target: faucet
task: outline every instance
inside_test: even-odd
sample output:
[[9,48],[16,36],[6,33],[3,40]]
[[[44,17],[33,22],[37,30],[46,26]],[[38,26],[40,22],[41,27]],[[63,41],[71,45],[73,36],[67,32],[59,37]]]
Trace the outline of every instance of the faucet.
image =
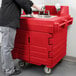
[[39,11],[39,16],[41,13],[41,11]]
[[[46,11],[47,11],[47,15],[50,15],[50,11],[49,10],[45,10],[45,6],[41,8],[43,12],[43,15],[46,15]],[[41,13],[41,11],[39,11],[39,16]]]
[[43,10],[43,14],[45,15],[45,7],[44,5],[41,9]]
[[48,9],[47,11],[48,15],[50,15],[50,11]]
[[43,14],[45,15],[45,10],[44,8]]

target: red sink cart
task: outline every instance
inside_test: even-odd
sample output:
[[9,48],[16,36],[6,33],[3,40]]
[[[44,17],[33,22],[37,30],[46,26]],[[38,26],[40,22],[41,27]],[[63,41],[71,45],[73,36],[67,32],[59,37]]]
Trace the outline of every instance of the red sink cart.
[[[44,69],[45,73],[49,74],[50,72],[51,74],[51,69],[66,55],[67,39],[67,27],[72,24],[73,20],[73,19],[69,14],[69,10],[68,6],[61,6],[61,11],[57,12],[55,6],[45,6],[46,10],[49,10],[50,11],[50,15],[57,16],[55,17],[45,19],[47,18],[35,18],[21,17],[20,24],[21,24],[20,29],[17,29],[17,32],[15,42],[15,46],[12,52],[13,58],[16,59],[20,59],[24,61],[25,62],[37,65],[45,65]],[[33,13],[37,13],[39,12],[35,12]]]

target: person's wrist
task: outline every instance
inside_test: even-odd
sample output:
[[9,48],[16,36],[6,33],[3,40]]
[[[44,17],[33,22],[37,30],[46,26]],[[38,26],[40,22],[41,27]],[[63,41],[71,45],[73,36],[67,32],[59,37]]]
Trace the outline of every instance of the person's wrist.
[[33,13],[31,13],[32,18],[33,17]]

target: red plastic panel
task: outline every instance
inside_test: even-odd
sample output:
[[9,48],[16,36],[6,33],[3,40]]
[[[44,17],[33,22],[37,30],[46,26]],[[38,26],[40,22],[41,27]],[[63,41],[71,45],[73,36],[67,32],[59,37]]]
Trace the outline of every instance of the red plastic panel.
[[[67,24],[67,19],[66,21],[65,17],[56,17],[48,19],[43,19],[31,18],[33,19],[29,18],[21,19],[21,23],[20,21],[21,25],[20,29],[31,31],[45,32],[48,33],[54,33],[59,31],[65,28]],[[67,16],[66,18],[69,18],[67,17],[71,18],[72,17]]]
[[50,43],[48,41],[49,37],[52,38],[52,34],[45,33],[39,32],[30,31],[30,45],[33,45],[41,47],[46,47],[44,48],[48,47],[48,43]]
[[[49,47],[49,38],[52,38],[53,37],[52,34],[45,33],[41,32],[30,31],[30,63],[33,63],[37,65],[46,65],[47,64],[48,66],[48,62],[51,64],[52,62],[50,61],[52,60],[48,61],[48,52],[50,49],[52,52],[52,46],[50,45]],[[51,46],[51,47],[50,48],[50,46]]]
[[65,16],[69,15],[69,6],[61,6],[61,8],[60,15],[58,12],[58,15],[63,16]]
[[69,16],[68,17],[64,17],[65,19],[66,22],[67,20],[67,26],[71,25],[73,22],[73,18]]
[[56,15],[57,13],[55,6],[45,6],[45,9],[50,11],[50,15]]
[[49,5],[45,6],[45,9],[50,11],[50,15],[55,15],[62,16],[69,15],[69,7],[67,6],[61,6],[61,11],[57,12],[56,8],[54,7],[56,6],[47,6]]
[[21,30],[17,30],[16,38],[15,39],[15,43],[16,43],[25,44],[23,45],[29,44],[28,41],[29,36],[29,32],[27,31]]
[[12,51],[12,55],[13,59],[20,59],[18,57],[18,53],[16,53]]
[[[24,49],[22,47],[19,47],[19,45],[16,45],[16,48],[14,48],[14,50],[12,52],[13,53],[13,56],[15,58],[15,55],[17,59],[22,59],[23,60],[29,61],[29,54],[30,52],[29,52],[29,46],[27,45],[24,46]],[[17,55],[17,56],[16,55]]]
[[[33,45],[30,45],[30,53],[32,56],[32,53],[37,53],[37,54],[33,54],[33,57],[35,55],[36,57],[39,52],[40,55],[40,53],[47,56],[48,52],[48,49],[45,47],[41,47]],[[42,58],[47,58],[45,56]],[[38,55],[40,58],[41,56]]]
[[53,50],[51,51],[49,51],[49,59],[52,59],[52,64],[51,66],[49,62],[47,66],[50,68],[53,68],[66,54],[66,50],[67,42],[67,28],[66,28],[64,29],[60,32],[57,33],[53,35]]
[[48,65],[48,61],[51,65],[52,62],[51,61],[51,58],[49,62],[48,59],[40,58],[32,56],[31,55],[30,62],[31,63],[37,65]]
[[45,32],[49,32],[53,33],[53,23],[52,25],[53,21],[52,20],[52,24],[51,21],[39,19],[36,20],[35,17],[33,20],[33,17],[30,21],[27,17],[26,19],[21,19],[20,24],[21,24],[20,29],[32,31],[36,31]]
[[[53,40],[49,42],[51,42],[53,42],[53,44],[52,46],[51,43],[49,44],[51,45],[49,45],[45,43],[47,43],[46,40],[47,42],[48,40],[47,41],[48,37],[47,35],[46,37],[46,33],[43,34],[42,32],[42,34],[38,32],[39,33],[35,32],[31,32],[32,34],[31,35],[33,38],[32,39],[34,39],[34,40],[32,40],[29,42],[33,41],[31,42],[35,41],[35,40],[37,41],[39,42],[35,42],[30,45],[30,62],[32,62],[38,65],[37,63],[41,63],[41,64],[45,65],[46,61],[44,64],[43,61],[44,63],[43,59],[48,60],[50,61],[47,61],[47,65],[53,66],[54,65],[58,63],[56,62],[58,62],[60,58],[63,58],[59,56],[61,56],[62,53],[65,57],[66,51],[66,42],[67,32],[67,28],[64,28],[63,30],[53,35],[53,38],[51,34],[50,38],[51,36],[50,40],[52,37]],[[52,62],[54,57],[57,57],[58,60],[54,63]],[[46,42],[43,44],[44,46],[41,45],[42,42],[44,42]],[[40,38],[38,38],[38,35],[40,37]],[[37,39],[39,39],[39,40],[37,40],[36,39],[37,36]],[[37,60],[34,60],[35,58]],[[31,38],[30,36],[30,40]],[[44,39],[45,41],[44,41],[43,41]],[[34,59],[32,59],[33,57]],[[38,43],[40,44],[37,44]],[[46,44],[46,45],[45,45],[44,44]],[[43,39],[42,41],[41,38],[42,40]]]
[[63,51],[63,52],[59,54],[60,55],[54,58],[53,57],[53,62],[52,69],[62,58],[66,55],[66,51]]
[[48,58],[48,52],[47,48],[43,47],[41,47],[30,45],[30,61],[31,63],[33,59],[32,58],[32,57],[35,58],[39,59],[41,61],[36,60],[33,62],[39,62],[43,64],[46,64],[42,62],[45,60],[45,62]]
[[[59,54],[57,57],[51,58],[51,62],[49,62],[49,64],[47,65],[48,68],[54,68],[54,66],[56,66],[57,63],[66,55],[66,52],[65,51]],[[50,65],[50,63],[52,64]],[[52,62],[52,63],[51,62]]]
[[18,54],[18,59],[24,60],[24,61],[29,63],[30,59],[29,61],[29,55],[26,55]]
[[26,49],[30,50],[28,49],[30,48],[26,48],[30,46],[29,44],[27,45],[22,44],[18,43],[15,43],[15,46],[13,47],[17,48],[26,50]]

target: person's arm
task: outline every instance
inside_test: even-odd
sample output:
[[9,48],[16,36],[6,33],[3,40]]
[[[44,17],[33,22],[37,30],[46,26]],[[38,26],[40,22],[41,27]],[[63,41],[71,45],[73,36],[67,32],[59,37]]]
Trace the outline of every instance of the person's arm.
[[32,17],[36,17],[35,16],[32,11],[31,7],[38,9],[40,11],[42,10],[35,5],[34,4],[31,0],[13,0],[22,8],[23,8],[26,14],[31,14]]
[[26,14],[32,14],[32,10],[31,7],[33,6],[33,2],[29,0],[13,0],[22,8],[23,8]]
[[35,4],[30,0],[29,1],[29,3],[31,7]]

